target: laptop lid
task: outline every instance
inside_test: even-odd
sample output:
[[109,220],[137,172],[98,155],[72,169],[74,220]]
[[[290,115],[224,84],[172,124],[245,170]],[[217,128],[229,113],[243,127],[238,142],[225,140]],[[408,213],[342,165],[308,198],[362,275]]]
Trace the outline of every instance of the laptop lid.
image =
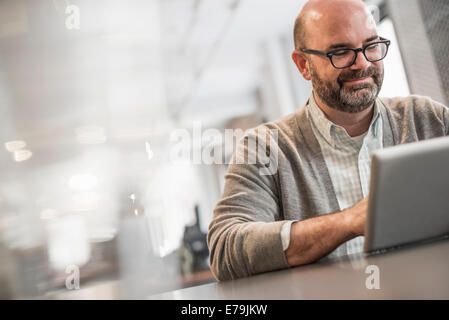
[[365,235],[364,252],[370,252],[442,236],[449,233],[449,137],[443,137],[400,145],[376,151],[372,156],[370,190],[367,218],[365,228]]

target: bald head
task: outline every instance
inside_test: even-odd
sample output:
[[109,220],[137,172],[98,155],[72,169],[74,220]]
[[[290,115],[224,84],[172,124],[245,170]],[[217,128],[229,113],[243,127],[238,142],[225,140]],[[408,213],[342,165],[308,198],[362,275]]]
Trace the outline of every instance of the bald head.
[[[361,0],[309,0],[298,15],[295,26],[295,43],[296,49],[292,53],[292,58],[304,78],[312,81],[314,96],[323,108],[346,113],[359,113],[373,106],[382,85],[383,77],[383,59],[388,49],[388,45],[380,40],[373,17],[365,5]],[[349,49],[370,48],[367,58],[365,49],[360,55],[357,50],[353,56]],[[335,51],[333,55],[328,57],[322,52],[330,52]],[[376,43],[382,43],[382,45],[369,46]],[[335,65],[336,58],[339,63],[339,67]],[[302,47],[310,51],[300,51]]]
[[[336,32],[341,32],[351,28],[359,28],[363,27],[375,29],[375,22],[371,14],[362,0],[309,0],[303,7],[296,19],[294,30],[294,36],[295,48],[305,48],[314,39],[318,37],[329,36],[334,36]],[[360,25],[360,21],[364,21],[363,26]]]

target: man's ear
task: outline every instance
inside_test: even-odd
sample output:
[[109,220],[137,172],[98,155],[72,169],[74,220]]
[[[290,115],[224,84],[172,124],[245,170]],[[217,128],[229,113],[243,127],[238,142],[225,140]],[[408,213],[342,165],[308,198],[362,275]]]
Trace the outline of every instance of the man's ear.
[[302,75],[306,80],[311,80],[309,63],[307,59],[306,58],[304,53],[298,50],[294,50],[292,54],[292,58],[298,69]]

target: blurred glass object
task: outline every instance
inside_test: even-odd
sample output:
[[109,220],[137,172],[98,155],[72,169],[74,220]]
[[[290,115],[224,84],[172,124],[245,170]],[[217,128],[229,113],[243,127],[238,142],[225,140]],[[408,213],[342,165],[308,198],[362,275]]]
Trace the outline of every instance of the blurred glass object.
[[143,299],[151,293],[157,293],[172,290],[181,286],[181,278],[175,264],[160,256],[160,252],[153,250],[158,248],[153,245],[154,237],[152,237],[149,226],[150,221],[144,213],[143,209],[140,205],[140,201],[136,200],[131,207],[131,212],[125,212],[125,215],[120,222],[120,229],[118,237],[118,244],[120,267],[120,275],[121,279],[120,288],[120,296],[124,299]]
[[47,225],[47,235],[49,260],[52,267],[57,270],[65,270],[66,267],[70,265],[75,265],[81,267],[86,264],[90,256],[90,250],[87,231],[84,220],[81,216],[73,215],[69,216],[48,220]]

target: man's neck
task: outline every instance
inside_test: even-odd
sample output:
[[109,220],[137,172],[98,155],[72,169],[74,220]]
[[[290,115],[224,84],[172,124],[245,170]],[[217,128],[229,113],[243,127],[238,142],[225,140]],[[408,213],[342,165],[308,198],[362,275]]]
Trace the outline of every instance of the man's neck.
[[359,136],[367,131],[370,125],[373,116],[374,110],[374,104],[368,108],[360,112],[354,113],[350,113],[341,111],[331,108],[324,103],[315,93],[313,93],[315,101],[318,106],[323,112],[325,115],[331,122],[344,128],[351,137]]

